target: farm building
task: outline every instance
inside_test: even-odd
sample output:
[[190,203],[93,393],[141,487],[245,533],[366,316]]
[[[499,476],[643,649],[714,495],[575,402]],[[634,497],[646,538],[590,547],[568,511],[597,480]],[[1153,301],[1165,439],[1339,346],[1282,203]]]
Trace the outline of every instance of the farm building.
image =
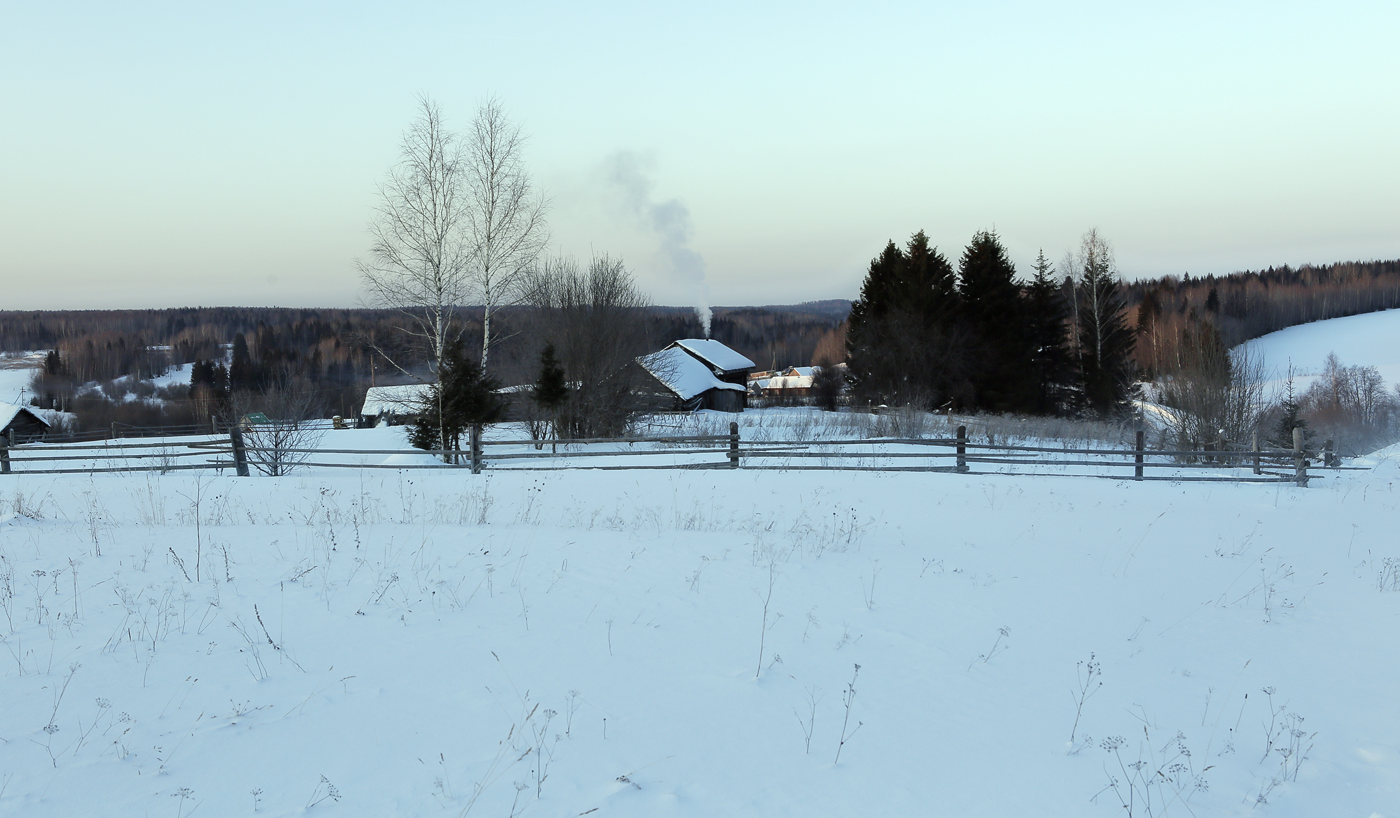
[[382,425],[399,425],[412,421],[418,414],[423,395],[435,384],[403,384],[405,385],[377,386],[368,388],[360,413],[360,425],[366,427],[372,427]]
[[768,398],[806,398],[812,395],[816,374],[820,371],[821,367],[790,367],[779,375],[766,379],[760,389],[761,396]]
[[638,359],[642,366],[673,394],[677,408],[689,410],[708,409],[730,412],[741,412],[745,405],[747,374],[754,366],[753,362],[719,342],[705,339],[687,339],[674,342],[662,350]]
[[6,436],[8,440],[16,441],[41,437],[49,431],[51,425],[28,407],[6,403],[0,403],[0,435]]
[[721,343],[710,339],[681,339],[669,344],[665,349],[680,349],[705,365],[718,380],[744,387],[749,374],[755,367],[754,362]]

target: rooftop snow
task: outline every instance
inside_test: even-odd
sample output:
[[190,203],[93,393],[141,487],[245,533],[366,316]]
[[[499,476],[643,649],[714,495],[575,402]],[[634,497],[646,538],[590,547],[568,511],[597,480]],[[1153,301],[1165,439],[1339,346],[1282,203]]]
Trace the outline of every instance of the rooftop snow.
[[673,346],[679,346],[708,363],[724,372],[755,368],[754,362],[717,341],[706,339],[682,339],[674,342]]
[[48,425],[48,421],[39,416],[40,415],[27,407],[7,403],[0,403],[0,430],[9,425],[21,412],[27,412]]
[[648,371],[682,399],[686,400],[714,388],[745,392],[744,386],[719,381],[704,364],[684,351],[673,346],[637,359]]
[[418,411],[421,396],[432,384],[406,384],[401,385],[369,387],[361,411],[361,416],[377,416],[387,411],[402,414],[412,414]]

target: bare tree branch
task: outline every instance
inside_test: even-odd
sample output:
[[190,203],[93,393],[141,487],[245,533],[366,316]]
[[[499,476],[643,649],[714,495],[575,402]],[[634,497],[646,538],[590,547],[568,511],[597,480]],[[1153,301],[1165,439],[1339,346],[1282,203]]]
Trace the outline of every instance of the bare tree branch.
[[483,102],[466,137],[465,188],[469,202],[464,227],[471,253],[470,276],[484,309],[481,366],[485,372],[492,344],[491,319],[496,309],[519,300],[524,275],[536,264],[549,237],[545,217],[549,203],[535,188],[523,162],[524,137],[519,126],[509,121],[498,99]]

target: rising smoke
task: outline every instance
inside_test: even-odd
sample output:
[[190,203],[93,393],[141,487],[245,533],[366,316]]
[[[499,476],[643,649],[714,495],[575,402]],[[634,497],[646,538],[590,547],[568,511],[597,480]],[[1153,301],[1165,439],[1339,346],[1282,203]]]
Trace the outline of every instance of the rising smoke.
[[651,164],[646,158],[631,151],[621,151],[606,160],[605,169],[607,181],[620,192],[627,207],[647,229],[655,233],[660,241],[660,255],[668,267],[671,277],[682,285],[694,301],[694,310],[703,327],[705,338],[710,337],[712,314],[709,304],[709,287],[705,280],[704,258],[689,246],[694,231],[689,210],[678,198],[656,203],[652,197],[654,182]]

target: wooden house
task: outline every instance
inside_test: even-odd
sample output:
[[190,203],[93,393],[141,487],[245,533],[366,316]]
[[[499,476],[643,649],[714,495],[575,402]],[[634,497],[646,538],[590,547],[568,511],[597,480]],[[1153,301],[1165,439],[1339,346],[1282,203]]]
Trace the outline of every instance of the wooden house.
[[639,363],[673,395],[676,408],[691,411],[703,409],[730,412],[742,412],[746,404],[747,375],[754,367],[753,362],[719,342],[707,339],[684,339],[672,343],[660,351],[640,358]]
[[7,440],[17,442],[42,437],[50,431],[50,424],[37,413],[27,407],[8,403],[0,403],[0,435],[5,436]]
[[428,391],[435,384],[406,384],[389,386],[376,386],[368,388],[360,413],[360,426],[365,427],[372,427],[380,425],[400,425],[411,422],[418,416],[423,401]]

